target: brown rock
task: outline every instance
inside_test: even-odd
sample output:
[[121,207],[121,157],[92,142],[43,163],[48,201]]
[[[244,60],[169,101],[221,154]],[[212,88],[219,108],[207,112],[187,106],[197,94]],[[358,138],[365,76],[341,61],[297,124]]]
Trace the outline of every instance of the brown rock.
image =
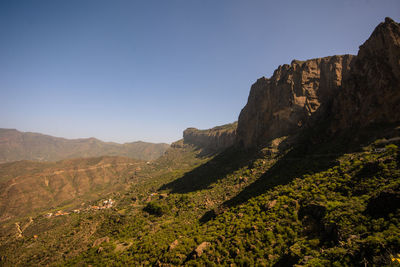
[[387,17],[384,22],[378,25],[368,40],[361,46],[357,56],[347,55],[318,58],[305,61],[294,61],[289,65],[279,66],[271,78],[260,78],[252,85],[247,103],[240,113],[237,130],[237,141],[246,148],[264,145],[275,138],[297,134],[300,129],[309,128],[317,125],[321,122],[327,122],[331,133],[346,129],[365,127],[375,123],[391,123],[400,122],[400,25]]
[[202,242],[192,253],[192,258],[196,258],[201,256],[206,248],[210,246],[212,244],[209,242]]
[[272,209],[276,204],[277,202],[277,200],[273,200],[271,201],[265,205],[266,210]]
[[170,251],[176,248],[179,243],[179,242],[180,241],[176,240],[174,241],[169,245],[168,250],[169,251]]
[[294,133],[300,128],[311,124],[311,118],[324,113],[333,96],[338,93],[342,84],[342,78],[350,70],[349,66],[354,57],[350,55],[342,55],[308,60],[304,62],[293,60],[291,65],[287,65],[279,66],[270,79],[264,77],[259,79],[252,85],[247,104],[242,110],[239,117],[237,133],[238,137],[238,141],[246,147],[249,147],[261,145],[275,138],[280,137]]
[[106,237],[99,238],[95,240],[92,246],[93,247],[99,246],[99,245],[103,243],[107,243],[110,242],[110,238],[106,236]]
[[350,127],[364,127],[374,123],[391,123],[400,121],[400,24],[395,22],[391,18],[386,18],[384,22],[379,24],[373,32],[369,39],[360,47],[357,57],[351,64],[351,71],[345,80],[343,85],[343,89],[335,100],[332,113],[335,114],[335,120],[332,126],[333,132]]
[[211,129],[203,130],[199,130],[195,128],[190,128],[186,129],[183,133],[184,141],[185,144],[191,144],[203,149],[207,152],[219,152],[235,144],[236,138],[236,131],[237,123],[233,123],[231,124],[227,124],[222,126],[218,126]]

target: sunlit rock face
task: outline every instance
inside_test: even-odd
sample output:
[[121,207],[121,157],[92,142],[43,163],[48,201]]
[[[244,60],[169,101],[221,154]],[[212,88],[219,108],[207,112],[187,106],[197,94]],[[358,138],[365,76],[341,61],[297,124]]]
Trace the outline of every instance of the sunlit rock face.
[[357,56],[347,55],[320,58],[303,61],[294,61],[289,65],[279,66],[271,78],[260,78],[252,85],[247,103],[240,113],[237,131],[237,142],[245,147],[253,147],[261,145],[275,138],[296,133],[301,129],[312,127],[322,123],[329,125],[328,129],[332,133],[342,130],[358,127],[365,127],[374,123],[391,123],[400,121],[400,25],[387,17],[384,22],[378,25],[368,40],[361,46]]
[[252,85],[247,104],[242,110],[239,117],[238,126],[238,141],[246,147],[257,146],[274,138],[290,134],[302,127],[310,126],[316,119],[325,113],[334,96],[337,95],[342,86],[343,77],[349,74],[350,69],[350,65],[355,56],[343,55],[300,61],[295,60],[289,65],[279,66],[270,79],[262,78]]
[[235,144],[236,138],[236,131],[237,123],[234,123],[215,127],[214,128],[205,130],[201,130],[194,128],[190,128],[186,129],[183,133],[183,138],[184,143],[191,144],[203,149],[207,152],[218,152],[223,150]]

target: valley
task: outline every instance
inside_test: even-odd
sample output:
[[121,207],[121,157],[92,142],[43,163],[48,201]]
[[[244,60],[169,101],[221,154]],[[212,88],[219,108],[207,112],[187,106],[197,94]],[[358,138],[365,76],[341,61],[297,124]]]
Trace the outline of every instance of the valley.
[[0,164],[0,265],[11,266],[305,266],[395,266],[400,247],[400,24],[387,17],[375,29],[356,55],[333,56],[303,61],[296,60],[278,67],[271,78],[260,77],[251,87],[247,103],[240,114],[237,122],[203,130],[189,128],[183,131],[183,139],[174,142],[158,157],[146,160],[110,155],[45,162],[19,161]]

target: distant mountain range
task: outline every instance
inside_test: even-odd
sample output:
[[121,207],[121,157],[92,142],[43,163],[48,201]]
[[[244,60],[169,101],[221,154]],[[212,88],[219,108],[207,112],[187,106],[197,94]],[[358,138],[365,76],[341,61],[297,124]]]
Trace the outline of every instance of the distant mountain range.
[[0,163],[22,160],[45,161],[55,161],[72,158],[107,156],[122,156],[136,159],[147,160],[152,160],[161,156],[170,145],[163,143],[156,144],[138,141],[136,142],[120,144],[111,142],[104,142],[95,138],[73,139],[68,139],[50,136],[38,133],[25,132],[21,132],[15,129],[0,129]]

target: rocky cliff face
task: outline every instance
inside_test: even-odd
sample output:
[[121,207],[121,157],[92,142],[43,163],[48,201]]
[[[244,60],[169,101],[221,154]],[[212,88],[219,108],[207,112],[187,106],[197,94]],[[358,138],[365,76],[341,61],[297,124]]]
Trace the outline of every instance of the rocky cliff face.
[[183,138],[184,143],[194,145],[208,152],[218,152],[223,150],[235,144],[236,138],[236,134],[237,122],[215,127],[211,129],[204,130],[200,130],[195,128],[187,128],[183,133],[184,140]]
[[259,145],[268,140],[279,137],[291,134],[300,128],[308,126],[325,112],[334,95],[338,93],[342,85],[343,76],[349,75],[350,65],[355,56],[343,55],[308,60],[303,62],[294,60],[290,65],[279,66],[270,79],[262,78],[252,85],[247,105],[242,109],[239,117],[238,126],[238,140],[246,147]]
[[351,127],[364,127],[374,123],[392,123],[400,121],[400,24],[395,22],[391,18],[386,18],[384,22],[378,25],[370,37],[360,48],[357,56],[351,65],[351,71],[349,76],[344,82],[343,88],[339,94],[334,100],[334,105],[332,109],[335,119],[332,124],[332,128],[333,132]]
[[371,36],[361,47],[357,56],[345,55],[313,59],[302,62],[294,60],[290,65],[279,66],[270,79],[262,78],[252,85],[247,105],[242,109],[239,117],[237,133],[237,141],[246,147],[260,146],[274,138],[293,134],[303,128],[312,127],[318,123],[325,122],[329,123],[333,132],[351,127],[359,126],[363,127],[376,122],[391,122],[400,121],[400,33],[399,24],[388,18],[377,27]]

